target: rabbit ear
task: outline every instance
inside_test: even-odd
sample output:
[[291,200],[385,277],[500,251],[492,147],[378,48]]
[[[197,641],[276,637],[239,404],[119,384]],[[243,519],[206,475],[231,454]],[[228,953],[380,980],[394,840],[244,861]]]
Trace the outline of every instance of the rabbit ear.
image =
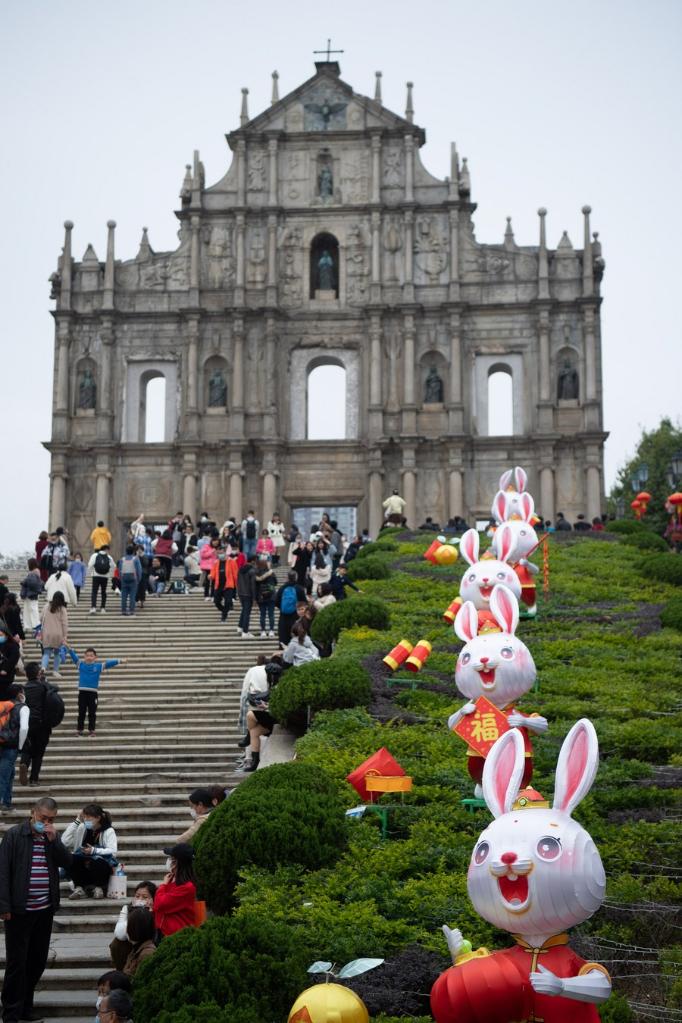
[[503,490],[499,490],[496,494],[491,508],[492,516],[497,519],[497,521],[502,522],[507,519],[507,496]]
[[479,560],[479,549],[480,541],[477,529],[471,528],[464,533],[461,539],[459,547],[460,551],[467,562],[472,565]]
[[517,491],[520,492],[526,491],[528,478],[527,474],[523,468],[518,465],[515,469],[515,476]]
[[515,634],[519,619],[519,607],[517,599],[510,589],[502,584],[496,584],[493,589],[490,599],[490,608],[494,617],[504,633]]
[[509,559],[514,543],[514,534],[510,525],[506,522],[495,532],[495,545],[498,559],[505,562]]
[[466,601],[460,608],[455,619],[454,626],[456,635],[465,643],[470,641],[477,635],[478,629],[478,617],[475,605],[470,601]]
[[593,783],[599,764],[598,738],[591,720],[582,718],[571,729],[563,743],[557,765],[553,807],[570,815],[589,791]]
[[523,493],[520,497],[520,506],[522,517],[527,523],[532,523],[534,516],[535,509],[533,497],[528,493]]
[[500,490],[506,490],[510,486],[512,478],[512,470],[508,470],[500,476],[499,485]]
[[482,784],[485,802],[495,818],[511,810],[519,791],[524,771],[524,744],[522,735],[517,728],[512,728],[501,736],[490,749],[484,764]]

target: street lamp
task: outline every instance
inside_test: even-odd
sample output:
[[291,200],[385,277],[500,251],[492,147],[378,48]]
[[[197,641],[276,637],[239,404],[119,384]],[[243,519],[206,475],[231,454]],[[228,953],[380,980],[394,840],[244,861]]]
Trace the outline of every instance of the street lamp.
[[637,493],[642,490],[648,479],[649,472],[647,463],[642,463],[634,469],[633,474],[630,481],[633,493]]
[[677,451],[672,455],[670,464],[667,470],[667,481],[671,489],[676,488],[682,479],[682,451]]

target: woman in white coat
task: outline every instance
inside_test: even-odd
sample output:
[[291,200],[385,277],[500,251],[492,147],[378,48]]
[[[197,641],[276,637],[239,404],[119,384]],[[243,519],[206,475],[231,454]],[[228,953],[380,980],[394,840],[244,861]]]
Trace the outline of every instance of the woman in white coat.
[[78,899],[89,897],[100,899],[105,899],[109,878],[114,868],[112,861],[116,859],[118,849],[117,836],[112,824],[110,815],[98,804],[91,803],[86,805],[76,819],[65,830],[62,836],[62,844],[74,854],[73,864],[69,869],[69,875],[75,887],[69,898]]

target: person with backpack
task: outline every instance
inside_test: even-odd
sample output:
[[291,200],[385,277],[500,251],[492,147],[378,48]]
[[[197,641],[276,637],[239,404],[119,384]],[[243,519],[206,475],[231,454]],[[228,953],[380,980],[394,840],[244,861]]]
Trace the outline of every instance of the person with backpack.
[[19,752],[23,747],[29,731],[30,710],[25,701],[24,687],[17,685],[11,685],[0,702],[0,813],[4,814],[13,811],[12,798],[15,763]]
[[110,554],[108,545],[104,545],[90,557],[88,564],[92,580],[91,603],[90,614],[97,614],[97,594],[101,592],[101,613],[106,613],[107,586],[110,577],[116,568],[116,564]]
[[[277,581],[275,573],[267,560],[259,560],[256,565],[255,579],[256,583],[256,601],[260,610],[260,638],[274,638],[275,596],[277,588]],[[266,618],[269,624],[269,632],[266,632]]]
[[137,589],[142,576],[142,567],[140,561],[135,552],[135,546],[129,544],[123,557],[118,563],[118,568],[121,585],[121,612],[123,616],[135,616]]
[[57,591],[43,610],[42,619],[42,643],[43,649],[42,666],[45,671],[48,667],[52,657],[53,659],[53,677],[58,678],[62,677],[59,672],[60,658],[60,648],[67,643],[69,622],[65,599],[62,591]]
[[241,608],[239,623],[237,631],[241,638],[248,639],[254,638],[249,629],[251,611],[256,596],[255,565],[255,554],[251,554],[248,558],[246,563],[239,569],[237,577],[237,592]]
[[242,550],[248,561],[256,552],[257,543],[260,529],[258,520],[255,518],[253,510],[249,510],[246,517],[241,524]]
[[34,786],[38,784],[43,758],[51,736],[52,729],[60,724],[64,714],[64,703],[56,687],[47,683],[42,668],[38,662],[29,662],[25,668],[27,680],[24,689],[26,704],[30,710],[30,714],[27,739],[21,751],[19,774],[20,784]]
[[214,593],[214,603],[221,616],[221,622],[226,624],[228,613],[232,610],[238,579],[238,569],[236,557],[236,552],[228,556],[228,552],[224,549],[220,549],[218,555],[211,568],[209,574],[210,583]]
[[77,734],[82,737],[86,711],[88,716],[89,737],[95,737],[99,681],[103,671],[126,663],[125,659],[111,659],[104,661],[97,661],[95,647],[87,647],[81,659],[73,649],[69,648],[68,652],[73,662],[79,669]]
[[38,604],[38,597],[45,589],[36,558],[28,558],[28,573],[21,583],[20,594],[23,604],[22,609],[25,629],[33,631],[35,636],[40,627],[40,616]]
[[291,638],[291,630],[297,618],[296,608],[299,601],[306,602],[306,595],[304,587],[298,583],[297,572],[293,570],[288,573],[287,582],[280,587],[275,596],[275,605],[279,610],[280,614],[278,626],[278,636],[281,648],[286,648]]

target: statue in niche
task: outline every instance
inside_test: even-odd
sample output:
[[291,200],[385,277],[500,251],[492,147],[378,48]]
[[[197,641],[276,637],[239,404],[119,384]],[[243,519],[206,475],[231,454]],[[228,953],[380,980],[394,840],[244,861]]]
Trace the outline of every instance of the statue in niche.
[[85,410],[96,409],[96,385],[95,380],[89,368],[87,368],[80,374],[79,385],[79,389],[78,408]]
[[319,290],[324,291],[334,291],[336,287],[333,258],[328,250],[324,250],[319,258],[318,262]]
[[558,375],[557,392],[557,396],[558,400],[575,400],[579,398],[579,382],[578,371],[573,367],[569,358],[564,358],[563,366]]
[[216,369],[209,380],[208,391],[208,407],[213,408],[222,408],[226,407],[227,401],[227,386],[223,375],[221,371]]
[[319,175],[319,194],[321,198],[331,198],[333,195],[333,176],[331,168],[326,164],[322,166]]
[[429,370],[425,383],[425,393],[424,404],[439,404],[443,402],[443,382],[437,371],[436,365],[432,365]]

